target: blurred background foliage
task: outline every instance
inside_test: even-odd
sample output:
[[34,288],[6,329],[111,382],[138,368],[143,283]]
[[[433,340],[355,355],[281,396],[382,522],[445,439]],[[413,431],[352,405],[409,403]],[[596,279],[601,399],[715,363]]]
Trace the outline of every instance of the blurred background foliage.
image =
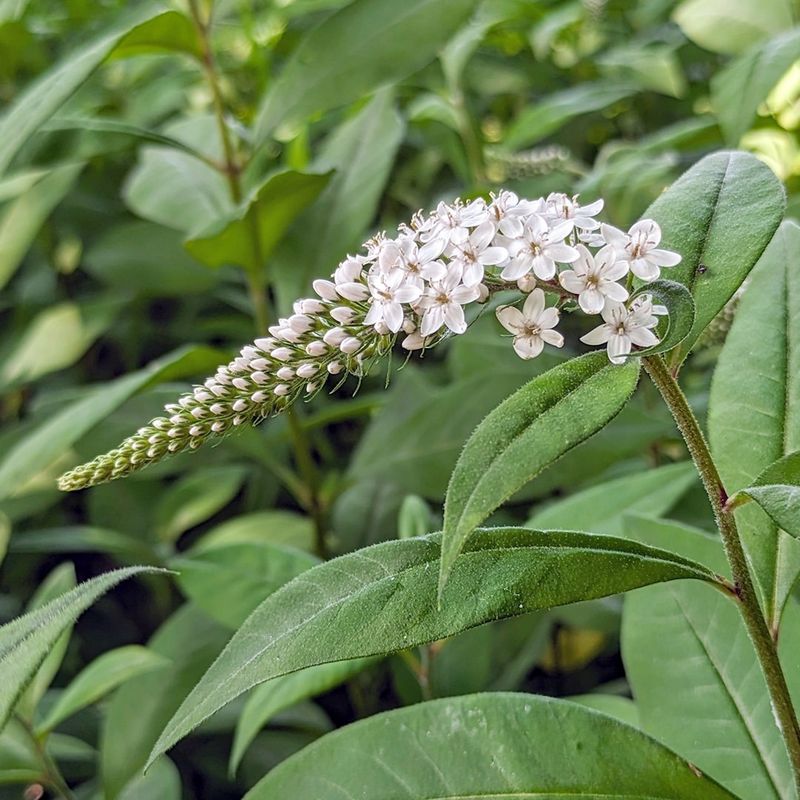
[[[163,725],[241,621],[267,594],[323,557],[438,528],[447,481],[461,446],[479,420],[521,383],[571,354],[557,353],[519,362],[490,313],[477,318],[469,334],[406,365],[385,388],[385,373],[316,398],[290,423],[283,417],[115,483],[64,497],[53,483],[60,471],[111,447],[240,348],[366,237],[444,199],[475,196],[503,186],[528,197],[559,191],[606,198],[606,220],[627,227],[678,174],[711,150],[735,146],[754,152],[787,184],[790,215],[800,210],[800,10],[791,0],[607,0],[221,0],[164,6],[118,0],[0,0],[0,554],[0,617],[7,619],[115,566],[136,563],[173,566],[176,578],[144,577],[124,584],[90,610],[52,652],[13,722],[0,737],[0,797],[17,797],[43,774],[31,729],[83,798],[237,798],[270,767],[331,729],[374,712],[427,698],[490,689],[518,689],[573,697],[636,722],[619,648],[621,601],[609,599],[481,627],[448,641],[389,658],[337,665],[265,685],[217,715],[141,779],[141,766]],[[671,425],[649,386],[644,386],[616,421],[529,484],[495,519],[622,534],[632,515],[661,516],[712,531],[712,520]],[[723,317],[695,353],[685,374],[692,401],[702,413],[712,366],[727,324]]]

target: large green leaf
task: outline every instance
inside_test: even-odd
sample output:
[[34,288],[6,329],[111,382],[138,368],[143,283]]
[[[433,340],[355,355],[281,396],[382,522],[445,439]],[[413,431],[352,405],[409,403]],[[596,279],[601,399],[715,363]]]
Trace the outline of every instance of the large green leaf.
[[[709,405],[709,432],[712,451],[729,496],[753,484],[761,472],[777,460],[800,448],[800,275],[796,267],[796,255],[800,247],[800,226],[785,221],[757,266],[737,309],[734,321],[719,359],[712,383]],[[751,502],[735,512],[740,534],[759,586],[766,615],[773,626],[777,626],[787,596],[800,570],[800,542],[780,530],[763,511]]]
[[[623,656],[644,729],[722,783],[743,800],[795,797],[789,760],[771,710],[768,691],[753,648],[735,604],[728,601],[721,593],[707,590],[693,582],[678,581],[669,585],[647,587],[626,597],[622,636]],[[672,537],[686,556],[710,565],[722,574],[728,571],[720,540],[677,526]],[[629,522],[637,537],[648,537],[647,526],[660,526],[651,536],[669,537],[668,523],[653,523],[639,518]]]
[[756,47],[734,61],[712,78],[712,103],[728,142],[735,147],[754,121],[759,107],[779,80],[800,56],[800,29],[793,29],[781,33]]
[[159,20],[181,15],[174,11],[164,11],[163,6],[155,2],[146,2],[124,14],[117,24],[88,44],[84,44],[68,57],[40,78],[22,94],[0,120],[0,176],[4,173],[19,149],[38,128],[60,108],[63,104],[118,45],[123,46],[126,37],[130,37],[131,44],[149,41],[154,44],[154,33],[157,37],[161,35],[163,25],[159,25]]
[[466,444],[451,476],[445,506],[441,570],[441,583],[443,587],[454,561],[470,533],[507,499],[551,463],[604,426],[623,408],[636,386],[639,374],[639,360],[631,359],[623,366],[611,366],[605,354],[593,353],[567,362],[532,380],[492,411],[480,424]]
[[682,558],[618,538],[571,532],[536,532],[524,529],[485,529],[470,538],[444,591],[442,609],[437,604],[437,571],[441,539],[440,534],[380,544],[318,565],[273,594],[251,615],[165,728],[150,758],[156,758],[214,712],[251,687],[269,679],[321,663],[380,654],[440,639],[485,622],[580,600],[611,595],[657,581],[688,577],[709,580],[712,574]]
[[668,360],[674,367],[682,362],[702,332],[742,283],[769,243],[783,216],[785,201],[783,188],[771,170],[754,156],[739,152],[721,152],[706,157],[682,176],[649,207],[643,216],[655,219],[662,228],[663,246],[682,254],[681,264],[668,270],[668,278],[683,284],[691,291],[695,305],[695,322],[689,334]]
[[257,118],[256,139],[261,142],[282,123],[294,123],[306,117],[352,101],[379,87],[394,83],[421,68],[434,59],[440,49],[467,19],[475,6],[477,0],[409,0],[400,4],[393,0],[356,0],[329,17],[306,35],[293,51],[290,59],[266,96]]
[[135,574],[159,570],[143,567],[132,567],[107,573],[84,583],[40,608],[14,620],[0,628],[0,667],[3,673],[3,680],[0,686],[0,729],[5,725],[17,700],[64,630],[72,625],[77,618],[104,593],[121,581]]
[[189,347],[180,349],[153,362],[147,367],[92,390],[83,398],[72,403],[52,416],[9,450],[0,464],[0,499],[10,498],[25,491],[26,484],[67,454],[71,446],[136,392],[162,381],[205,374],[227,359],[223,353],[208,347]]
[[734,797],[704,775],[698,775],[693,766],[635,729],[576,703],[525,694],[493,693],[434,701],[382,714],[354,724],[321,739],[274,769],[246,795],[246,800],[294,800],[340,796],[368,800],[446,800],[478,800],[534,800],[550,798],[575,797],[627,800],[634,798],[681,798],[685,800],[713,800]]

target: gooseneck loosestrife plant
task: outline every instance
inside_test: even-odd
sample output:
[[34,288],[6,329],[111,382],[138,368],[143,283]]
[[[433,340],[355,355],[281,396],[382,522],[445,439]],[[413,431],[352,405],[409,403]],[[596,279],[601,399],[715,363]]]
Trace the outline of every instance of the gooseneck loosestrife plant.
[[[362,253],[343,259],[330,278],[313,281],[315,296],[295,301],[292,315],[281,319],[236,357],[113,450],[63,475],[58,486],[72,491],[112,480],[282,411],[328,387],[335,390],[348,375],[365,376],[377,361],[399,348],[408,357],[468,331],[471,308],[491,305],[517,356],[527,361],[566,342],[557,328],[565,313],[596,317],[594,326],[579,338],[589,346],[605,346],[606,354],[590,353],[566,362],[535,378],[491,413],[468,441],[452,475],[446,501],[443,533],[384,544],[319,565],[262,602],[171,719],[151,755],[157,757],[220,707],[259,682],[317,665],[422,645],[486,621],[687,576],[710,583],[739,608],[765,678],[774,723],[784,743],[795,785],[800,779],[800,729],[776,648],[778,623],[764,612],[733,510],[753,497],[772,515],[771,491],[787,471],[780,464],[771,468],[778,477],[761,481],[764,492],[728,493],[698,423],[676,379],[692,344],[735,292],[767,244],[780,219],[776,201],[739,265],[707,279],[704,251],[731,213],[718,194],[699,226],[681,219],[682,201],[704,192],[710,176],[763,168],[741,154],[721,154],[702,161],[626,232],[598,220],[604,203],[556,193],[529,201],[508,190],[466,202],[440,203],[431,214],[419,213],[392,236],[380,233],[365,243]],[[614,537],[586,533],[477,528],[497,507],[546,466],[598,430],[619,412],[637,385],[641,361],[673,415],[706,490],[729,562],[731,580],[679,555]],[[730,796],[687,764],[666,797]],[[302,786],[303,754],[270,774],[247,796],[255,800],[276,795],[287,778]],[[670,247],[663,247],[659,216],[670,224]],[[690,775],[700,794],[679,784]],[[676,281],[661,279],[661,270],[674,270]],[[337,636],[337,625],[346,625],[347,636]],[[783,505],[780,520],[793,518]],[[340,776],[339,786],[357,785]],[[500,305],[492,297],[505,291]]]

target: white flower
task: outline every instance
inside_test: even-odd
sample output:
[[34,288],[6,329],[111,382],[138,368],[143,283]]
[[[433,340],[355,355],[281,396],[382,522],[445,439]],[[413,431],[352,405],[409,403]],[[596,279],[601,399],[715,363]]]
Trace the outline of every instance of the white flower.
[[601,225],[601,232],[607,243],[616,248],[619,258],[628,262],[631,272],[642,280],[649,282],[656,280],[660,274],[660,268],[676,266],[681,260],[681,255],[658,247],[661,240],[661,229],[654,220],[644,219],[634,224],[627,233],[607,224]]
[[454,251],[451,256],[453,264],[461,267],[463,283],[467,286],[476,286],[484,279],[484,267],[502,264],[508,260],[508,252],[504,247],[490,246],[495,232],[493,223],[487,221],[475,228],[465,240],[454,246]]
[[399,268],[405,271],[407,283],[424,289],[424,281],[439,280],[445,276],[447,270],[443,262],[438,259],[444,249],[444,243],[440,240],[435,240],[420,246],[409,236],[402,236],[397,241],[397,264]]
[[435,212],[425,221],[420,229],[420,237],[423,242],[428,243],[438,240],[443,247],[449,244],[458,244],[462,242],[468,237],[470,228],[477,227],[487,221],[489,217],[488,211],[485,201],[479,198],[464,206],[459,203],[449,205],[443,202],[439,203]]
[[584,245],[576,245],[580,255],[572,270],[562,271],[559,275],[559,281],[566,290],[578,295],[579,306],[586,314],[597,314],[602,311],[607,298],[620,302],[627,300],[628,293],[624,286],[616,282],[628,273],[628,264],[624,261],[617,261],[616,249],[608,245],[593,255]]
[[537,277],[543,280],[551,280],[556,273],[556,261],[563,263],[572,263],[580,256],[576,249],[563,243],[564,238],[571,232],[570,223],[561,223],[551,228],[542,216],[533,215],[526,222],[522,232],[510,248],[511,262],[504,269],[500,276],[505,280],[515,281],[532,270]]
[[520,200],[516,194],[510,191],[505,190],[500,192],[497,196],[493,196],[489,209],[489,217],[503,236],[512,238],[521,235],[523,228],[524,218],[543,209],[543,200],[538,203],[526,200]]
[[514,335],[513,345],[516,353],[523,359],[533,359],[541,353],[545,343],[561,348],[564,343],[563,336],[553,329],[559,322],[559,311],[554,307],[545,308],[545,295],[541,289],[536,289],[528,295],[521,311],[513,306],[500,307],[495,314],[504,328]]
[[601,314],[605,322],[582,337],[581,341],[590,345],[607,344],[607,350],[610,361],[615,364],[624,363],[634,344],[640,347],[648,347],[658,344],[659,340],[651,329],[658,323],[653,311],[651,299],[647,296],[635,300],[629,309],[622,303],[608,299]]
[[365,325],[375,325],[383,321],[391,332],[397,333],[403,325],[404,315],[403,303],[410,303],[418,300],[421,294],[421,289],[417,286],[409,284],[404,284],[405,273],[397,269],[387,273],[376,273],[369,276],[368,283],[371,296],[371,305],[364,320]]
[[601,199],[594,202],[582,207],[578,202],[577,194],[571,198],[563,193],[551,193],[546,200],[546,216],[552,220],[564,220],[570,225],[570,229],[575,228],[580,230],[589,231],[597,229],[601,224],[593,217],[602,211],[605,202]]
[[477,286],[468,287],[462,284],[462,270],[457,264],[452,264],[447,273],[441,280],[431,281],[429,286],[417,303],[417,307],[423,314],[419,333],[422,338],[426,337],[440,329],[444,325],[454,333],[461,334],[466,330],[467,326],[462,306],[477,299],[480,293]]

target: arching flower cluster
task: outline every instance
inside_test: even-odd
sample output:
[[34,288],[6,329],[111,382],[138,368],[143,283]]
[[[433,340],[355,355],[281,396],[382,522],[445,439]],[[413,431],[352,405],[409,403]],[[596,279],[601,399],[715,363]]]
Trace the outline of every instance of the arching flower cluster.
[[[283,410],[301,396],[312,396],[333,378],[365,374],[374,360],[389,352],[397,340],[408,351],[419,351],[468,328],[464,307],[473,302],[485,302],[494,291],[515,287],[528,296],[522,305],[500,307],[496,312],[501,323],[513,336],[513,348],[524,359],[536,357],[546,345],[562,347],[564,339],[555,329],[563,309],[579,308],[586,314],[601,314],[603,322],[582,339],[589,344],[606,344],[610,360],[620,364],[635,346],[646,347],[659,342],[653,331],[659,313],[667,313],[644,293],[629,301],[631,277],[655,281],[662,267],[676,266],[681,256],[660,248],[661,231],[653,220],[641,220],[626,232],[597,221],[603,200],[582,205],[577,197],[558,194],[527,201],[505,190],[486,201],[440,203],[432,214],[417,214],[391,238],[381,234],[366,242],[363,253],[345,258],[329,280],[314,281],[315,297],[295,301],[293,314],[270,327],[268,336],[259,338],[204,383],[166,407],[165,412],[113,450],[65,474],[58,483],[63,490],[73,490],[115,479],[174,453],[199,447],[204,441]],[[556,298],[548,307],[546,293]]]

